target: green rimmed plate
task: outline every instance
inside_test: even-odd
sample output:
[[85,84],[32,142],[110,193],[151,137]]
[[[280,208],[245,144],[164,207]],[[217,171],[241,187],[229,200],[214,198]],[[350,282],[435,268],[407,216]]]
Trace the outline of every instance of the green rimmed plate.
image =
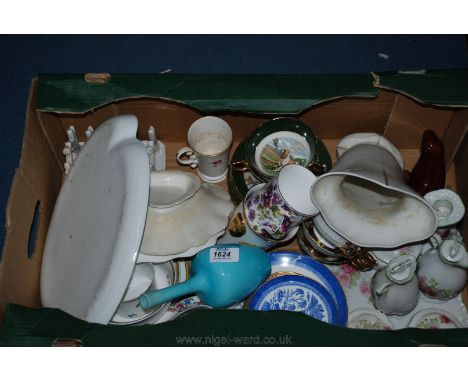
[[[259,183],[263,183],[263,181],[258,178],[251,172],[234,171],[229,167],[228,178],[228,191],[233,201],[237,204],[244,199],[250,188]],[[317,161],[321,163],[325,171],[326,172],[330,170],[332,166],[332,159],[326,147],[322,141],[317,138],[316,141],[317,156]],[[239,144],[234,153],[231,159],[231,163],[247,161],[247,154],[245,150],[245,145],[247,140],[245,140]]]
[[312,164],[316,158],[317,148],[317,139],[311,128],[298,119],[289,117],[279,117],[263,123],[248,137],[245,143],[245,148],[248,164],[251,170],[262,180],[267,181],[276,175],[282,167],[288,164],[297,164],[306,167]]

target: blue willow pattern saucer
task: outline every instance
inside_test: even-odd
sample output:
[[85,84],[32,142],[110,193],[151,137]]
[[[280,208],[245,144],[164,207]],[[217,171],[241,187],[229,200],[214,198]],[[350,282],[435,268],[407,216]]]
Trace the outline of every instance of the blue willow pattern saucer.
[[348,315],[348,310],[346,297],[343,289],[336,277],[328,268],[317,261],[296,252],[291,252],[277,251],[269,253],[272,267],[272,273],[285,271],[293,272],[319,282],[328,292],[334,300],[338,310],[337,324],[341,326],[346,326]]
[[334,324],[337,324],[337,308],[333,299],[324,287],[317,282],[306,277],[297,275],[286,275],[273,278],[266,282],[255,291],[248,305],[248,309],[265,311],[278,310],[301,312],[321,321]]

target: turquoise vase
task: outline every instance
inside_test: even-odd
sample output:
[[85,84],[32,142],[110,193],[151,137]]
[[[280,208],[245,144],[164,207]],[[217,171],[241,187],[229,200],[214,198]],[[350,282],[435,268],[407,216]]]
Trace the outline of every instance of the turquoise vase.
[[224,308],[239,302],[243,300],[261,284],[271,274],[271,263],[268,254],[259,248],[242,245],[228,245],[224,244],[206,248],[198,253],[193,259],[190,279],[179,284],[162,289],[146,293],[140,296],[140,303],[143,309],[147,309],[153,306],[188,295],[197,295],[203,303],[215,308]]

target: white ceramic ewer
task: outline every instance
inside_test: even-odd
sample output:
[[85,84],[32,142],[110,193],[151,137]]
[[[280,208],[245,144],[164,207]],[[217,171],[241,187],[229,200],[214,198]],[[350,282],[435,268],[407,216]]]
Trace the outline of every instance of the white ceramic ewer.
[[410,255],[401,255],[390,262],[387,267],[375,273],[371,281],[372,301],[376,308],[388,315],[405,315],[415,308],[418,302],[419,291],[417,278],[415,277],[416,263],[416,259]]
[[462,242],[462,237],[460,234],[456,239],[450,238],[441,242],[439,246],[428,250],[420,259],[418,263],[418,272],[419,286],[422,293],[431,298],[442,299],[449,299],[455,297],[462,291],[468,280],[468,254]]
[[437,228],[437,217],[429,203],[422,198],[404,182],[403,171],[393,154],[383,147],[372,144],[358,144],[345,151],[335,166],[327,173],[320,176],[314,184],[311,193],[312,199],[326,222],[333,230],[359,247],[394,248],[409,243],[421,241],[431,236]]

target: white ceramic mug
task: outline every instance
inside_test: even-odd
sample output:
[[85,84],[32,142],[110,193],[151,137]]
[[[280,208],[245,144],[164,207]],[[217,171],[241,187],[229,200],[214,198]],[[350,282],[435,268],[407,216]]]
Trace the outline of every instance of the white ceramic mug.
[[212,116],[206,116],[195,121],[190,127],[188,131],[188,141],[189,147],[184,147],[179,150],[176,158],[178,163],[182,165],[188,165],[193,168],[198,168],[199,176],[204,180],[211,183],[216,183],[225,179],[228,169],[229,153],[232,143],[232,132],[230,126],[223,119]]

